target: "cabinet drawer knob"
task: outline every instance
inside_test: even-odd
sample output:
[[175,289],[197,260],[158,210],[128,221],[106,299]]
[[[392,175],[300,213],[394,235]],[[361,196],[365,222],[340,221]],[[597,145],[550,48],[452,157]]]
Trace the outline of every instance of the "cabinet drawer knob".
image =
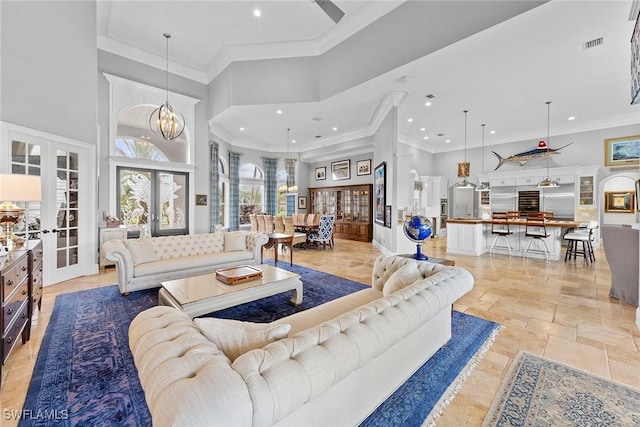
[[8,343],[6,344],[11,344],[13,341],[12,337],[8,337],[6,341]]
[[9,287],[13,285],[13,281],[9,279],[7,282],[7,286],[9,286]]
[[9,315],[13,314],[14,310],[10,308],[7,310],[7,315]]
[[26,266],[22,266],[21,270],[24,271],[28,270],[27,269],[27,267]]
[[22,294],[22,295],[26,295],[27,294],[27,290],[25,289],[23,289]]
[[23,313],[21,317],[22,319],[26,319],[27,317],[27,313]]

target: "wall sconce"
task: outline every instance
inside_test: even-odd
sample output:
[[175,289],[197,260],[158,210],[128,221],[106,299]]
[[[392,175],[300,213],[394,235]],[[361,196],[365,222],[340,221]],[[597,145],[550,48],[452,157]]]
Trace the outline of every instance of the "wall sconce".
[[0,175],[0,225],[2,233],[0,236],[0,245],[5,246],[17,246],[26,239],[16,236],[13,232],[14,226],[23,219],[25,209],[15,204],[15,202],[41,201],[41,176],[17,175]]

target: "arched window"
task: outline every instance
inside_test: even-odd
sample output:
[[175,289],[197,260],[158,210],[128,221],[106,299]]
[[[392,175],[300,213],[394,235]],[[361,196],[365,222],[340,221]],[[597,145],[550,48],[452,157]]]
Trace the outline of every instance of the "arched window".
[[262,170],[256,165],[252,163],[247,163],[240,166],[239,171],[239,194],[240,214],[239,225],[250,224],[249,215],[253,213],[259,213],[264,211],[263,204],[263,192],[264,186]]

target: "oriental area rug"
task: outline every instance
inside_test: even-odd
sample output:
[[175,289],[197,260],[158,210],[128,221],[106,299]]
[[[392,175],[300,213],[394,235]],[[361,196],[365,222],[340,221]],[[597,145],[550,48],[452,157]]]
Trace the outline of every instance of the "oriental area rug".
[[[106,425],[151,426],[151,419],[128,344],[128,327],[133,318],[142,311],[157,305],[157,289],[133,292],[126,298],[120,295],[117,285],[58,295],[37,359],[24,406],[24,415],[19,426]],[[498,328],[498,324],[454,311],[452,327],[452,340],[439,351],[365,421],[364,425],[419,425],[432,413],[438,413],[478,358],[492,341]],[[255,322],[269,322],[367,287],[366,285],[303,267],[281,266],[300,274],[304,285],[304,303],[297,307],[289,304],[290,292],[280,294],[217,312],[212,316]]]
[[640,391],[618,383],[540,356],[521,351],[516,357],[482,426],[640,426]]

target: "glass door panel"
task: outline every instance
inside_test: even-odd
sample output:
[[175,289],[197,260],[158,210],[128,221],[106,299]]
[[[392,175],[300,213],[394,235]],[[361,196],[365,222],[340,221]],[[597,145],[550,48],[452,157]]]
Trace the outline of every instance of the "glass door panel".
[[159,212],[159,230],[163,231],[179,229],[186,229],[187,195],[187,175],[183,173],[158,172],[160,189]]
[[57,268],[61,268],[78,264],[78,221],[79,217],[78,204],[78,162],[77,153],[74,153],[58,149],[56,156],[57,160],[56,179],[56,214],[57,222],[55,230],[57,232],[56,253],[56,264]]

